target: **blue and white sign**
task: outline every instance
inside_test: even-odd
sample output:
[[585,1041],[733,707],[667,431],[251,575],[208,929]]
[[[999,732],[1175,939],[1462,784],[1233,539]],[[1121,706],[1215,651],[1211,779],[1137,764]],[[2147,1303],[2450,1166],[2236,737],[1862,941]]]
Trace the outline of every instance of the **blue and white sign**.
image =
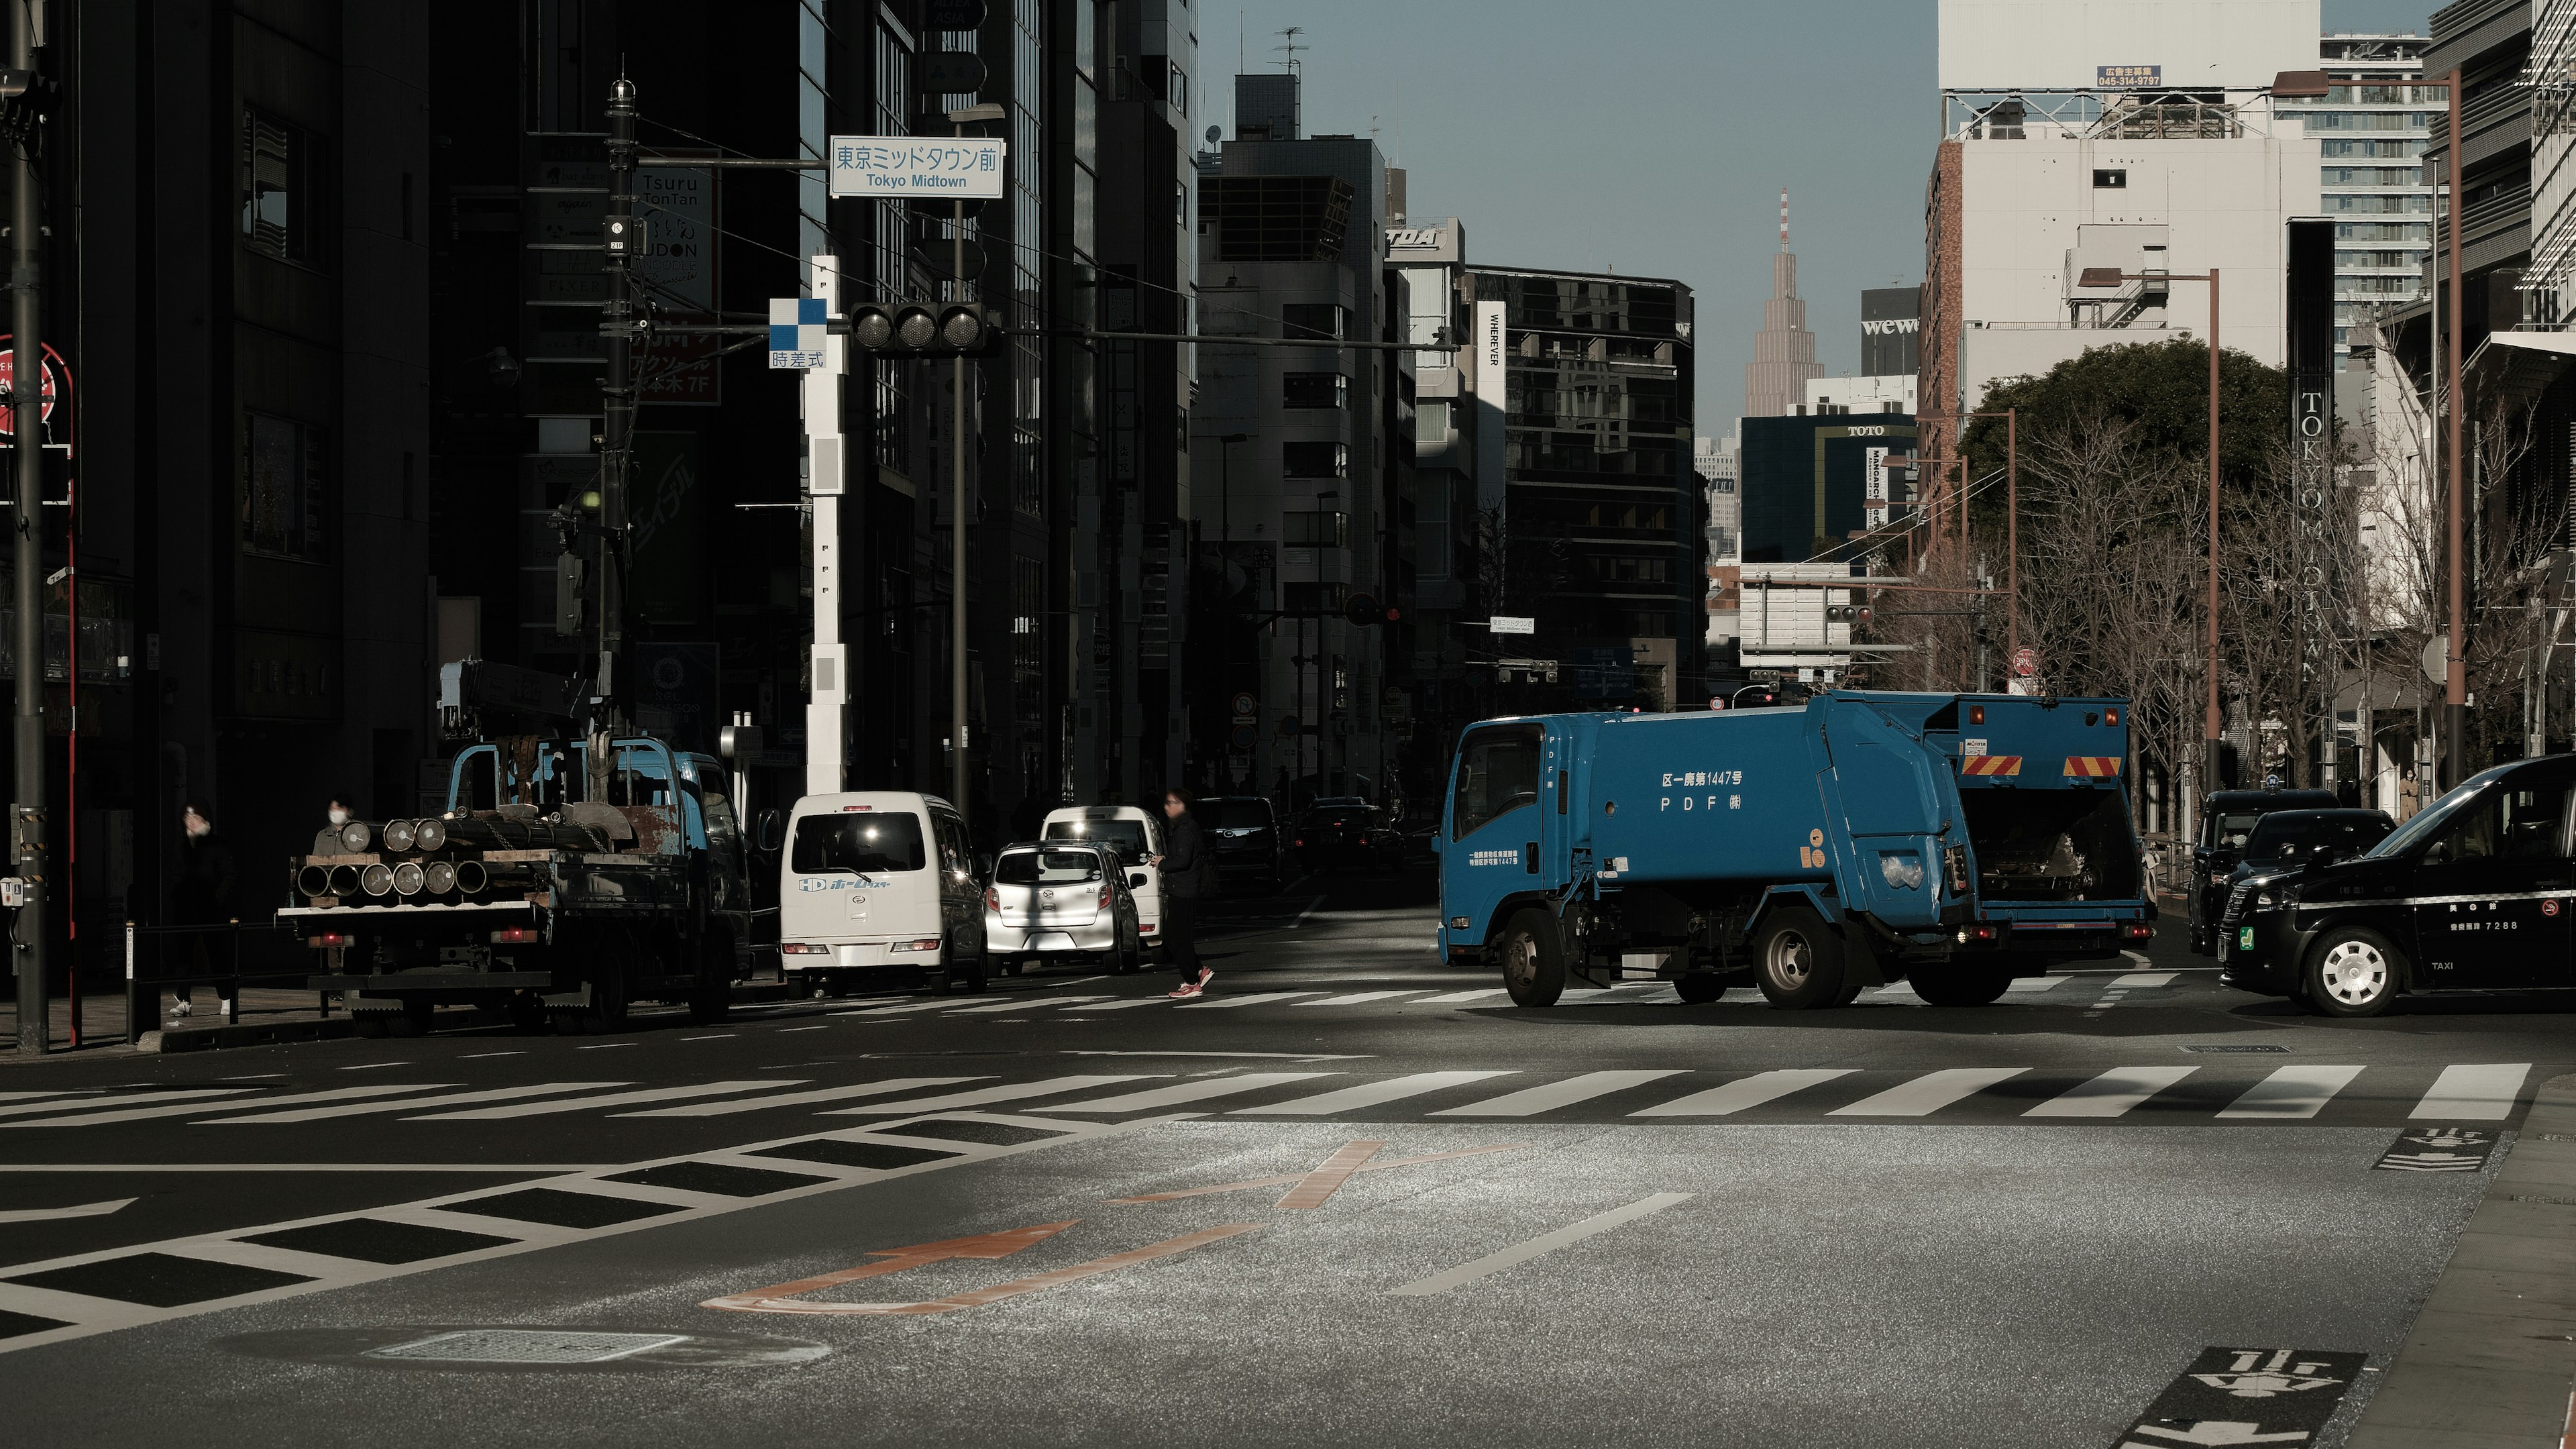
[[916,137],[835,136],[830,142],[829,189],[832,196],[961,199],[997,199],[1003,196],[1007,142],[997,139]]
[[804,370],[824,367],[824,353],[828,324],[828,303],[820,298],[772,298],[769,304],[770,369]]

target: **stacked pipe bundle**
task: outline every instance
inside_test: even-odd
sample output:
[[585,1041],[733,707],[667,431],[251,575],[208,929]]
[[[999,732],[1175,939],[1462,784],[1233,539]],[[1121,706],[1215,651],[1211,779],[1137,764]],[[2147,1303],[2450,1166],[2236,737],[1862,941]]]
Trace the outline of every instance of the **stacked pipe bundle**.
[[[339,848],[348,853],[436,856],[452,848],[602,852],[614,848],[603,832],[583,825],[491,815],[456,814],[443,818],[398,819],[376,824],[352,821],[339,832]],[[437,858],[326,866],[308,863],[297,872],[297,890],[308,898],[476,896],[498,885],[523,888],[534,883],[535,867],[523,861],[492,865],[470,855],[460,859]]]

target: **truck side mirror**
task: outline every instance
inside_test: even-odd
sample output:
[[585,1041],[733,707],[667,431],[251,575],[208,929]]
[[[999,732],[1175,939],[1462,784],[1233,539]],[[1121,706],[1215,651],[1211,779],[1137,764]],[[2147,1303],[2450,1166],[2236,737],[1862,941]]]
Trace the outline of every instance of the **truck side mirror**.
[[774,852],[780,849],[783,842],[784,820],[780,811],[774,807],[761,811],[756,824],[754,838],[755,848],[763,852]]

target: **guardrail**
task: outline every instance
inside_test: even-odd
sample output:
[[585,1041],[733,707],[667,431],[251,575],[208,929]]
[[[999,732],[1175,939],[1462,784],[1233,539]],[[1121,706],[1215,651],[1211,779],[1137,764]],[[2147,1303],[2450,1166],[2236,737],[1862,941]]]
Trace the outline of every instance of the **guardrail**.
[[[227,1024],[239,1020],[239,993],[243,985],[287,980],[299,985],[314,972],[303,948],[280,933],[274,920],[263,922],[234,919],[221,923],[149,926],[126,920],[124,966],[127,1044],[137,1043],[144,1032],[161,1028],[161,994],[169,989],[212,986],[217,994],[219,1015]],[[188,940],[199,946],[198,958],[207,969],[170,971],[169,941]],[[329,993],[317,993],[317,1009],[327,1017],[331,1009]],[[243,937],[255,938],[251,958],[245,963]],[[214,967],[220,937],[223,966]]]

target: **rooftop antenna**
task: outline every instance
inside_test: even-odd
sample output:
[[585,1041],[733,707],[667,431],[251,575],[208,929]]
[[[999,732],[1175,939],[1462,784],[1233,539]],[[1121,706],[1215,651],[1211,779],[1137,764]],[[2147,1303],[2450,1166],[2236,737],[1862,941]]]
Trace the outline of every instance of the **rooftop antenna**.
[[1286,43],[1272,49],[1288,53],[1283,64],[1290,74],[1301,74],[1301,67],[1296,58],[1296,53],[1301,50],[1310,50],[1311,46],[1300,45],[1294,38],[1304,32],[1305,27],[1289,26],[1277,32],[1282,35]]
[[1781,193],[1780,214],[1780,249],[1785,253],[1789,248],[1789,191],[1784,187]]

